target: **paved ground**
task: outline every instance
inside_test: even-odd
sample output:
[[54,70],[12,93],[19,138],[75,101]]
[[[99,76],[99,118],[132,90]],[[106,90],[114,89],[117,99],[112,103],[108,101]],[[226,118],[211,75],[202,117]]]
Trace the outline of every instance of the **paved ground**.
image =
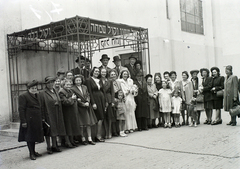
[[[63,152],[50,155],[46,154],[46,143],[38,144],[36,147],[37,151],[43,154],[43,156],[34,161],[29,160],[27,147],[23,147],[1,152],[2,149],[25,145],[25,143],[17,143],[16,138],[0,136],[0,169],[56,169],[78,169],[82,168],[93,169],[91,168],[100,169],[116,169],[121,168],[128,169],[150,169],[158,169],[165,168],[174,169],[183,168],[200,169],[204,168],[223,169],[240,169],[240,119],[238,119],[238,126],[234,127],[226,126],[226,124],[230,118],[226,113],[223,113],[223,117],[224,121],[222,125],[214,126],[210,126],[201,124],[197,128],[193,128],[185,126],[180,128],[165,129],[161,128],[153,129],[147,131],[131,133],[127,138],[121,138],[119,137],[108,140],[104,143],[99,143],[94,146],[90,145],[86,146],[82,146],[72,149],[63,149]],[[204,114],[202,120],[204,120]]]

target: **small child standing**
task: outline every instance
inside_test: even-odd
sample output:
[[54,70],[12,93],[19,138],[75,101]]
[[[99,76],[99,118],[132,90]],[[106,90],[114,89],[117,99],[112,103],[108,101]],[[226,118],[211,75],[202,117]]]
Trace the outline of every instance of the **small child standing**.
[[178,95],[180,95],[180,91],[179,90],[175,90],[174,93],[173,97],[172,98],[172,112],[175,123],[175,127],[178,128],[176,127],[180,127],[180,116],[181,110],[182,100],[180,96]]
[[168,128],[167,127],[171,128],[171,124],[170,117],[171,119],[170,112],[172,111],[171,108],[172,108],[171,103],[172,92],[168,87],[167,89],[168,85],[168,82],[164,80],[163,82],[162,80],[162,86],[163,88],[159,90],[159,98],[160,112],[162,112],[164,116],[164,122],[165,120],[164,128]]
[[124,133],[125,125],[125,116],[126,110],[125,103],[124,94],[121,90],[116,93],[118,96],[116,100],[115,99],[116,103],[116,110],[117,120],[119,120],[119,124],[120,134],[121,137],[125,137],[128,135]]
[[191,117],[191,124],[190,122],[189,127],[193,127],[191,126],[197,127],[197,120],[198,122],[197,115],[197,111],[195,110],[196,108],[196,98],[193,97],[191,100],[189,107],[189,117]]

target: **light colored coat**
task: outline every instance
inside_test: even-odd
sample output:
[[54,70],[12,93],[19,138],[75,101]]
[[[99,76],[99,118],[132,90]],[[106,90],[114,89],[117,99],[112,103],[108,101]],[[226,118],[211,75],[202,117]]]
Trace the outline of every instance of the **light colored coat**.
[[233,106],[233,100],[236,99],[238,100],[239,96],[238,98],[238,77],[233,75],[232,74],[229,78],[225,77],[224,86],[224,109],[225,111],[229,111]]

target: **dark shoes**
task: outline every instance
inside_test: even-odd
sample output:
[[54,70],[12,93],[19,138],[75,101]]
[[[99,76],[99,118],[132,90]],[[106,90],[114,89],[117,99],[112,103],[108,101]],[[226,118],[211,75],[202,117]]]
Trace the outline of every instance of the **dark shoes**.
[[47,152],[48,154],[52,154],[53,153],[52,148],[47,148]]
[[38,157],[43,156],[37,152],[34,153],[35,157]]
[[61,152],[61,149],[57,147],[52,147],[52,152]]
[[36,158],[34,154],[30,154],[30,159],[32,160],[36,160]]
[[207,120],[202,124],[208,124],[208,120]]
[[232,125],[233,123],[231,120],[228,124],[227,122],[227,125]]
[[[70,143],[65,143],[67,149],[68,148],[75,148],[75,146],[74,146]],[[57,152],[59,152],[58,150]]]
[[221,120],[214,121],[210,124],[212,125],[215,125],[222,124],[222,118]]
[[93,145],[97,144],[92,141],[88,141],[89,144]]
[[104,142],[106,141],[102,138],[96,138],[96,142]]

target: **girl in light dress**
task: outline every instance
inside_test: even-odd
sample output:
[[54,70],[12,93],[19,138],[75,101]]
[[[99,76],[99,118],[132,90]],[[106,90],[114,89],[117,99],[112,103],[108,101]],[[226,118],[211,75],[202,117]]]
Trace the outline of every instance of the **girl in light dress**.
[[170,113],[172,110],[171,97],[172,99],[172,92],[168,87],[168,83],[165,79],[163,82],[162,80],[162,86],[163,88],[159,90],[159,100],[160,108],[160,112],[162,112],[164,116],[164,122],[165,120],[164,128],[168,128],[167,127],[171,128],[171,122],[170,117],[171,119]]
[[126,126],[126,133],[133,132],[136,128],[137,130],[137,126],[135,114],[136,104],[134,98],[137,94],[137,89],[136,85],[133,84],[133,80],[130,78],[129,77],[129,72],[126,70],[125,70],[121,72],[120,79],[118,79],[118,80],[121,86],[122,90],[124,94],[125,99],[126,113],[125,115],[126,121],[125,120]]
[[180,127],[180,114],[181,110],[182,100],[180,96],[180,92],[179,90],[175,90],[172,98],[172,112],[175,123],[175,127],[178,128],[176,127]]

